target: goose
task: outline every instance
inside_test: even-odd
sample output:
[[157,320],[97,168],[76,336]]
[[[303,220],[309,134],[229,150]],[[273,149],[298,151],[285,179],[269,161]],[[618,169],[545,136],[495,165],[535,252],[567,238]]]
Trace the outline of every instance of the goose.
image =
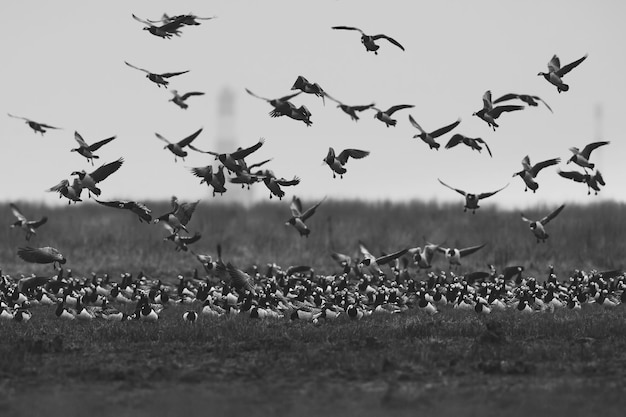
[[181,229],[187,232],[189,232],[186,226],[190,220],[200,200],[197,200],[193,202],[187,202],[179,203],[177,196],[172,196],[171,199],[172,210],[160,216],[156,217],[153,221],[153,223],[164,222],[168,224],[173,230],[173,232],[177,232]]
[[351,148],[345,149],[338,154],[340,155],[335,155],[335,150],[330,146],[327,154],[323,161],[325,163],[330,167],[333,172],[333,178],[336,178],[336,174],[339,174],[341,179],[347,171],[345,166],[350,157],[354,159],[361,159],[369,155],[371,153],[368,151],[356,149]]
[[278,117],[285,116],[298,121],[302,121],[309,128],[312,124],[310,118],[312,114],[305,105],[301,105],[299,108],[290,102],[286,102],[284,106],[276,109],[270,112],[270,116],[274,118]]
[[235,151],[231,153],[220,153],[212,151],[206,151],[205,153],[212,155],[223,164],[230,173],[240,173],[245,167],[245,158],[255,152],[262,147],[265,141],[265,138],[260,138],[257,143],[247,148],[242,148],[240,147]]
[[561,177],[566,178],[572,180],[576,182],[585,183],[588,188],[587,194],[590,195],[592,188],[595,192],[596,196],[600,190],[600,186],[606,185],[603,177],[600,171],[596,171],[593,175],[587,173],[583,173],[578,171],[563,171],[558,168],[557,172]]
[[180,15],[171,17],[164,13],[161,19],[156,21],[147,19],[149,23],[159,23],[164,24],[172,22],[178,20],[184,25],[198,26],[201,23],[196,20],[211,20],[217,18],[217,16],[201,17],[191,14]]
[[523,169],[520,171],[513,174],[513,177],[518,176],[524,181],[525,185],[525,193],[529,188],[535,193],[539,186],[535,179],[539,172],[546,167],[558,164],[562,160],[559,158],[555,158],[542,161],[535,164],[531,165],[530,159],[528,155],[523,158],[522,163]]
[[41,133],[42,137],[47,130],[45,129],[63,129],[61,128],[52,126],[44,123],[38,122],[35,121],[24,117],[12,115],[13,114],[8,113],[9,118],[10,117],[19,119],[24,120],[27,125],[36,133]]
[[492,154],[488,145],[483,139],[479,137],[475,138],[471,138],[461,134],[454,134],[450,139],[445,146],[445,149],[450,149],[462,143],[468,146],[473,150],[481,152],[482,148],[481,144],[485,146],[490,157],[492,157]]
[[528,223],[530,229],[536,238],[538,243],[545,242],[549,235],[545,230],[544,226],[558,215],[562,211],[566,204],[562,204],[562,205],[544,217],[537,221],[531,220],[525,217],[523,213],[521,213],[521,217],[524,222]]
[[130,67],[146,73],[146,77],[160,88],[162,86],[167,87],[170,82],[166,79],[176,76],[184,74],[189,72],[189,70],[178,72],[165,73],[157,74],[142,68],[137,67],[131,64],[126,61],[124,61],[126,65]]
[[196,91],[188,92],[180,96],[177,90],[170,90],[174,97],[169,100],[178,106],[182,109],[187,109],[189,105],[185,102],[189,97],[196,96],[201,96],[205,94],[204,92],[198,92]]
[[201,234],[199,232],[195,232],[193,236],[182,236],[176,231],[167,223],[163,223],[163,225],[169,234],[163,239],[174,242],[176,251],[188,251],[188,245],[197,242],[201,238]]
[[140,222],[144,222],[149,223],[152,221],[151,210],[143,204],[135,201],[116,200],[108,201],[102,201],[97,199],[93,199],[98,203],[107,207],[129,210],[137,216]]
[[19,227],[23,229],[25,233],[25,237],[28,242],[34,234],[36,236],[36,229],[46,223],[48,219],[47,216],[43,216],[40,220],[28,220],[23,214],[16,204],[10,203],[10,207],[13,214],[18,220],[11,224],[11,228]]
[[267,102],[275,109],[268,113],[273,117],[277,117],[277,115],[286,115],[290,113],[292,107],[296,108],[289,100],[301,94],[301,90],[296,93],[281,97],[280,98],[270,99],[260,96],[245,88],[246,92],[254,97],[258,98]]
[[24,308],[21,307],[14,310],[12,317],[13,320],[19,322],[24,323],[28,322],[31,318],[32,317],[32,313],[28,310]]
[[350,116],[352,121],[358,121],[359,119],[357,112],[361,112],[374,107],[375,103],[364,105],[349,105],[345,104],[329,95],[325,92],[325,96],[331,100],[337,103],[337,107]]
[[576,67],[586,59],[588,55],[586,54],[581,58],[562,67],[560,64],[560,60],[556,54],[555,54],[548,63],[548,72],[539,72],[537,76],[543,76],[547,81],[556,86],[559,93],[569,90],[569,86],[562,81],[562,77]]
[[475,210],[476,210],[480,207],[478,204],[480,200],[490,197],[508,187],[508,184],[501,188],[495,191],[491,192],[480,193],[480,194],[469,193],[460,189],[454,188],[446,184],[442,180],[438,179],[439,182],[446,187],[464,196],[465,198],[464,213],[468,210],[472,210],[472,214],[475,214]]
[[303,212],[302,209],[302,204],[301,199],[294,195],[290,204],[290,208],[292,215],[285,223],[285,225],[291,225],[299,232],[300,236],[304,236],[308,238],[310,231],[309,227],[304,222],[309,218],[315,213],[317,208],[323,203],[326,198],[325,197],[320,201]]
[[444,254],[449,263],[450,267],[455,266],[461,266],[461,258],[468,256],[479,250],[484,247],[486,243],[480,245],[468,247],[460,249],[454,248],[447,248],[440,246],[436,250]]
[[[229,262],[224,266],[227,272],[231,282],[232,286],[238,293],[242,294],[248,292],[254,297],[257,293],[254,287],[252,278],[248,274]],[[219,268],[223,268],[223,265],[217,267]]]
[[495,120],[499,118],[502,113],[516,111],[524,109],[524,106],[520,105],[503,105],[494,107],[493,105],[491,91],[487,90],[483,95],[483,108],[471,114],[478,117],[484,121],[495,131],[497,127],[499,127]]
[[191,145],[191,142],[196,139],[198,135],[202,132],[203,128],[200,128],[192,134],[177,142],[171,142],[167,139],[158,133],[155,133],[155,136],[168,144],[163,149],[167,149],[175,155],[175,162],[178,161],[176,157],[180,157],[184,160],[188,153],[183,149],[186,147],[198,152],[204,152]]
[[34,248],[29,246],[27,247],[20,247],[17,252],[18,256],[26,262],[44,264],[52,263],[54,268],[58,264],[59,266],[66,263],[67,259],[55,248],[49,246],[38,248]]
[[385,123],[386,127],[392,126],[396,126],[397,120],[391,118],[392,114],[399,110],[410,108],[414,108],[414,105],[401,104],[403,105],[395,105],[391,107],[385,111],[383,111],[376,107],[372,105],[372,109],[376,110],[375,118]]
[[129,320],[129,316],[125,313],[109,305],[107,300],[105,298],[102,303],[102,308],[98,311],[96,316],[103,319],[107,321],[124,321]]
[[94,319],[95,317],[88,309],[84,307],[81,300],[83,298],[82,296],[77,298],[76,309],[76,319],[83,321],[90,321]]
[[419,138],[423,140],[427,145],[428,143],[430,149],[434,149],[439,150],[440,144],[435,141],[435,139],[449,132],[455,128],[461,121],[460,117],[458,120],[450,124],[439,129],[433,131],[429,133],[424,130],[414,119],[411,114],[408,117],[411,124],[421,132],[413,136],[413,138]]
[[420,310],[431,316],[436,314],[439,312],[435,306],[426,298],[426,293],[421,291],[418,295],[418,300],[417,305]]
[[318,97],[321,97],[324,104],[325,92],[319,84],[310,82],[304,77],[299,75],[290,90],[300,90],[300,91],[308,94],[312,94]]
[[432,260],[434,256],[437,252],[439,245],[427,243],[422,247],[410,248],[407,252],[412,255],[415,265],[417,265],[418,269],[428,269],[432,267]]
[[510,100],[514,99],[518,99],[522,101],[530,106],[534,107],[538,106],[538,101],[544,104],[549,111],[554,112],[549,105],[542,99],[538,96],[534,95],[507,93],[493,101],[493,105],[501,102]]
[[146,30],[153,35],[165,39],[170,39],[173,35],[180,36],[181,31],[177,30],[185,23],[183,23],[185,16],[179,16],[168,21],[159,26],[154,25],[151,21],[142,19],[138,17],[134,14],[132,14],[132,18],[146,25],[142,30]]
[[284,178],[277,178],[274,173],[270,170],[264,170],[260,171],[257,171],[256,175],[263,177],[263,181],[266,186],[270,191],[270,200],[274,195],[280,199],[285,195],[284,191],[281,188],[281,186],[294,186],[300,183],[300,177],[294,176],[292,180],[288,180]]
[[245,160],[240,160],[239,163],[241,170],[235,174],[235,176],[229,178],[229,181],[233,183],[240,184],[242,189],[247,186],[247,189],[250,189],[250,185],[260,181],[264,178],[263,177],[252,173],[251,170],[262,166],[268,162],[269,162],[273,159],[271,158],[248,166]]
[[591,152],[599,147],[606,145],[610,143],[609,141],[600,141],[596,142],[590,143],[584,147],[582,151],[576,147],[572,147],[568,149],[573,153],[571,158],[566,162],[568,164],[572,162],[584,168],[594,169],[595,164],[589,162]]
[[373,256],[370,252],[366,247],[363,242],[359,242],[359,250],[363,257],[363,258],[359,263],[360,266],[365,266],[370,268],[375,271],[380,275],[384,275],[383,271],[380,268],[381,265],[387,264],[395,260],[403,255],[408,252],[408,248],[403,249],[389,254],[378,257]]
[[105,164],[101,166],[92,172],[87,174],[85,170],[71,172],[71,175],[77,175],[81,185],[83,188],[87,188],[90,195],[93,194],[97,196],[101,195],[101,190],[95,185],[102,181],[118,170],[124,163],[124,158],[119,158],[118,160]]
[[98,159],[99,157],[92,152],[94,152],[104,145],[110,142],[116,138],[116,136],[113,136],[94,143],[90,145],[88,145],[79,133],[76,130],[74,136],[79,145],[79,148],[74,148],[69,151],[76,152],[86,158],[93,166],[93,159]]
[[64,197],[68,198],[68,204],[74,203],[82,201],[80,197],[83,189],[82,184],[79,178],[74,178],[72,186],[67,179],[62,180],[56,185],[44,191],[49,192],[59,192],[59,198]]
[[159,318],[159,314],[153,307],[149,302],[149,301],[145,295],[138,300],[133,317],[141,321],[156,322]]
[[218,172],[214,172],[212,165],[206,165],[208,166],[191,168],[191,172],[197,177],[202,178],[200,183],[206,183],[208,187],[213,187],[213,197],[217,193],[222,194],[228,190],[225,187],[226,178],[223,171],[224,169],[224,165],[219,165],[217,171]]
[[384,39],[388,41],[399,48],[404,51],[404,47],[396,40],[384,34],[370,35],[365,34],[361,29],[355,27],[347,26],[333,26],[332,29],[337,30],[346,30],[357,31],[361,33],[361,42],[365,47],[367,51],[372,51],[376,56],[378,53],[379,45],[374,42],[379,39]]
[[196,322],[198,318],[198,313],[192,310],[186,310],[182,315],[183,320],[184,322],[192,324]]

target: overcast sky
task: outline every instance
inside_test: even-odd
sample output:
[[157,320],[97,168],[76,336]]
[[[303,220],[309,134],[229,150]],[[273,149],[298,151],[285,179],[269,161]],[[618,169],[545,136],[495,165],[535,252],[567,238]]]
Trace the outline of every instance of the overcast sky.
[[[623,1],[443,1],[439,2],[346,0],[292,1],[163,1],[101,2],[36,0],[3,3],[2,78],[0,133],[3,143],[0,177],[3,201],[27,200],[53,203],[66,201],[44,191],[77,170],[94,168],[82,157],[73,152],[75,129],[90,143],[115,135],[117,139],[99,150],[96,166],[124,156],[122,168],[100,184],[103,199],[166,199],[174,194],[183,199],[212,200],[211,193],[188,169],[214,163],[213,157],[192,152],[184,161],[178,161],[154,135],[155,131],[176,142],[203,126],[204,130],[194,143],[200,149],[218,150],[220,134],[232,134],[244,148],[265,137],[265,145],[248,159],[252,162],[273,158],[267,167],[283,178],[301,177],[300,185],[285,189],[288,201],[294,194],[311,201],[322,197],[404,201],[415,199],[462,202],[462,197],[438,183],[437,179],[470,192],[490,192],[510,183],[509,187],[481,204],[512,208],[536,204],[626,199],[622,168],[626,147],[620,122],[624,116],[626,53],[624,49],[626,5]],[[382,109],[398,104],[413,104],[414,108],[396,112],[397,126],[388,128],[367,110],[356,124],[333,103],[304,93],[292,100],[297,105],[305,104],[312,114],[312,127],[286,117],[269,118],[270,105],[245,93],[244,87],[270,99],[288,94],[298,74],[320,84],[329,94],[350,105],[374,103]],[[528,154],[533,162],[561,156],[561,168],[568,169],[569,147],[581,147],[598,139],[612,142],[591,155],[608,184],[598,196],[588,196],[585,186],[559,177],[554,166],[539,173],[537,194],[525,193],[522,180],[511,175],[521,169],[521,159]],[[471,113],[482,108],[482,94],[489,89],[495,98],[508,92],[538,95],[552,107],[554,114],[542,105],[501,116],[496,133]],[[150,35],[131,15],[157,20],[164,12],[172,15],[192,12],[199,16],[218,16],[197,26],[184,26],[181,37],[163,39]],[[206,92],[205,96],[189,98],[187,111],[170,103],[171,93],[147,80],[144,73],[125,66],[124,61],[155,72],[190,72],[170,79],[172,90]],[[321,163],[330,145],[337,151],[355,147],[372,152],[366,159],[349,161],[344,179],[333,179],[330,169]],[[563,94],[536,73],[547,70],[547,62],[557,53],[563,66],[589,53],[587,60],[563,78],[571,89]],[[438,139],[442,147],[438,152],[412,136],[418,132],[408,121],[409,113],[429,132],[461,118],[461,124],[452,132]],[[384,33],[404,45],[405,51],[381,39],[378,56],[366,51],[357,32],[332,30],[335,25],[357,26],[370,34]],[[460,146],[446,151],[443,147],[454,132],[485,139],[494,157]],[[225,88],[234,92],[235,115],[229,124],[218,118],[218,97]],[[41,136],[7,112],[63,128]],[[269,199],[269,193],[262,183],[251,189],[256,199]]]

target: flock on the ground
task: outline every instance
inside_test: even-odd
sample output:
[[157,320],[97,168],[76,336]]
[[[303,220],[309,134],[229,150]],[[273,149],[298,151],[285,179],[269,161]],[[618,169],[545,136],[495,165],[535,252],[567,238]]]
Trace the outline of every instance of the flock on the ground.
[[[292,315],[320,318],[344,312],[349,316],[378,311],[397,312],[413,306],[435,310],[441,296],[460,308],[464,302],[476,309],[490,310],[498,299],[505,308],[513,306],[521,310],[553,308],[572,303],[574,299],[583,304],[592,300],[601,304],[612,302],[623,288],[623,275],[581,274],[562,285],[551,278],[544,285],[531,278],[522,280],[511,287],[509,280],[493,271],[479,280],[491,278],[476,286],[459,277],[430,274],[428,280],[420,283],[406,277],[400,283],[400,276],[408,274],[409,258],[418,269],[430,268],[435,253],[443,254],[451,266],[459,266],[461,258],[480,250],[485,244],[459,249],[426,242],[423,247],[407,248],[376,258],[360,243],[358,260],[335,252],[331,255],[344,267],[342,274],[319,276],[310,271],[285,271],[275,265],[264,275],[251,276],[229,263],[224,264],[220,255],[215,263],[210,256],[191,252],[207,271],[207,280],[194,285],[182,280],[175,296],[162,282],[152,283],[145,277],[138,281],[130,280],[127,274],[121,283],[111,282],[108,276],[79,280],[62,276],[66,257],[57,249],[49,246],[19,248],[17,254],[24,262],[52,264],[60,271],[53,277],[24,277],[18,280],[2,275],[2,316],[19,320],[28,303],[41,303],[44,296],[59,305],[55,313],[62,318],[119,317],[108,304],[126,300],[137,305],[130,317],[146,318],[159,313],[157,296],[185,303],[192,299],[203,303],[202,314],[219,314],[247,311],[251,314],[281,316],[287,311]],[[262,181],[270,192],[270,198],[286,196],[282,187],[298,186],[300,177],[277,177],[271,169],[259,169],[273,159],[250,163],[247,159],[264,145],[263,137],[256,144],[224,153],[198,149],[191,143],[203,132],[201,128],[182,138],[168,139],[158,133],[154,134],[176,158],[184,159],[192,151],[212,155],[217,163],[191,169],[191,173],[212,189],[213,196],[227,192],[225,170],[230,175],[229,182],[247,188]],[[191,234],[187,226],[199,202],[180,202],[172,196],[172,210],[154,217],[151,210],[140,202],[97,199],[102,192],[98,185],[124,165],[124,157],[90,170],[71,171],[72,180],[64,179],[47,190],[67,199],[69,204],[81,202],[84,189],[98,203],[109,207],[128,210],[135,214],[140,222],[163,224],[176,250],[187,252],[190,245],[202,239],[200,233]],[[266,98],[244,87],[251,96],[267,102],[272,108],[270,117],[287,117],[312,127],[312,112],[304,105],[296,105],[291,100],[303,93],[332,101],[356,123],[363,112],[372,111],[375,118],[389,127],[397,127],[396,112],[413,108],[412,104],[396,104],[383,111],[373,103],[361,105],[349,105],[331,95],[318,84],[298,75],[291,89],[298,91],[276,98]],[[503,113],[518,112],[541,103],[552,113],[552,108],[537,95],[508,93],[494,100],[490,89],[482,95],[482,108],[472,113],[495,131],[499,126],[497,121]],[[597,194],[605,183],[601,173],[590,160],[593,150],[610,142],[600,141],[587,144],[583,149],[571,147],[571,161],[583,170],[556,171],[564,178],[585,184]],[[181,35],[183,29],[214,17],[201,18],[192,14],[173,16],[164,15],[158,20],[143,19],[133,15],[151,35],[165,39]],[[371,153],[366,150],[348,148],[337,152],[331,146],[322,161],[328,165],[334,178],[345,176],[349,159],[361,160]],[[305,223],[319,208],[325,198],[305,210],[299,198],[294,195],[289,206],[291,217],[284,223],[294,227],[300,236],[308,237],[312,230]],[[539,73],[561,93],[570,90],[562,78],[585,60],[586,55],[562,67],[555,54],[548,62],[548,71]],[[544,168],[561,163],[558,157],[532,164],[527,154],[522,160],[522,169],[512,175],[523,179],[525,190],[538,190],[537,176]],[[427,132],[410,113],[407,121],[419,132],[412,137],[420,139],[437,152],[442,145],[436,140],[460,126],[460,118],[441,128]],[[358,32],[366,51],[378,54],[380,46],[375,42],[383,40],[403,51],[402,43],[385,34],[369,35],[353,26],[332,26],[333,30]],[[77,130],[74,134],[78,147],[70,150],[82,156],[93,166],[97,150],[115,140],[114,136],[89,144]],[[540,219],[532,220],[521,214],[539,244],[547,240],[546,224],[555,218],[566,205],[561,205]],[[17,220],[11,226],[23,228],[28,242],[49,219],[29,220],[15,204],[9,205]],[[462,195],[465,199],[464,210],[476,213],[480,201],[501,192],[508,184],[492,192],[472,193],[451,186],[439,179],[442,185]],[[494,157],[485,139],[454,133],[443,148],[449,149],[462,144],[478,152],[484,148]],[[170,80],[190,70],[158,73],[124,61],[128,67],[145,73],[147,78],[159,87],[169,88]],[[188,108],[188,98],[205,94],[194,90],[183,94],[171,88],[171,101],[182,109]],[[9,113],[10,117],[23,119],[36,132],[43,134],[57,127]],[[218,278],[219,286],[208,286],[209,277]],[[380,268],[391,264],[391,276]],[[343,47],[338,37],[336,47]],[[355,277],[360,284],[352,286]]]

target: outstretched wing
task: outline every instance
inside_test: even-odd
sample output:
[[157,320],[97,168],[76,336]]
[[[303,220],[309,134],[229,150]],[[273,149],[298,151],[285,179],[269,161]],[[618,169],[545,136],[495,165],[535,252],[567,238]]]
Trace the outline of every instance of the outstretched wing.
[[187,71],[176,72],[166,73],[159,74],[160,76],[164,78],[168,78],[179,75],[184,74],[189,72],[189,70],[185,70]]
[[399,110],[408,108],[412,108],[415,106],[413,105],[402,104],[400,105],[396,105],[389,108],[386,112],[389,115],[391,115],[395,112]]
[[560,77],[562,77],[576,67],[586,59],[588,55],[586,53],[583,57],[577,60],[562,67],[556,71],[554,72]]
[[254,97],[267,101],[271,101],[270,99],[263,97],[260,96],[256,94],[249,90],[250,89],[245,88],[245,90],[246,92]]
[[463,140],[467,138],[467,137],[461,134],[454,134],[450,139],[445,146],[445,149],[449,149],[458,145],[459,143],[463,142]]
[[93,152],[97,150],[104,145],[110,142],[116,138],[116,136],[114,136],[109,138],[93,143],[94,144],[88,146],[88,149]]
[[23,222],[27,222],[27,218],[23,215],[19,209],[14,203],[10,203],[10,207],[15,217],[19,220]]
[[325,201],[326,197],[323,198],[323,199],[313,206],[309,208],[303,213],[300,215],[302,221],[305,221],[313,215],[318,207]]
[[[350,157],[354,158],[355,159],[360,159],[365,157],[369,155],[370,153],[369,151],[354,149],[349,148],[344,150],[339,154],[337,158],[341,164],[341,165],[345,165]],[[329,152],[330,154],[330,149]]]
[[478,137],[479,138],[474,138],[474,141],[483,144],[487,150],[490,156],[491,157],[492,157],[492,153],[488,145],[482,138]]
[[407,253],[408,249],[409,248],[406,248],[399,251],[376,258],[376,263],[379,265],[383,265],[392,261]]
[[541,170],[549,166],[555,165],[559,163],[560,162],[560,158],[553,158],[555,159],[551,159],[540,162],[533,165],[531,169],[531,173],[533,177],[537,175]]
[[247,148],[238,150],[232,153],[231,156],[236,160],[245,158],[246,157],[260,148],[264,143],[264,139],[260,137],[260,140],[254,145]]
[[133,14],[132,15],[133,19],[134,19],[146,25],[147,26],[154,26],[150,21],[142,19]]
[[581,155],[585,157],[587,159],[589,159],[591,152],[597,148],[601,146],[606,145],[610,143],[609,141],[597,141],[599,142],[594,142],[589,144],[585,146],[581,152]]
[[525,106],[519,105],[501,105],[503,106],[498,106],[489,111],[489,113],[493,118],[497,118],[504,112],[510,112],[514,111],[523,110]]
[[546,216],[540,220],[541,225],[545,225],[554,218],[562,211],[565,206],[565,204],[562,204],[562,205]]
[[300,183],[300,178],[296,176],[293,176],[295,177],[291,180],[287,180],[283,178],[277,179],[276,178],[275,182],[282,186],[292,186],[296,185]]
[[372,36],[373,39],[380,39],[380,38],[388,40],[391,43],[395,45],[404,51],[405,49],[399,42],[392,38],[386,35],[382,34],[380,34]]
[[131,64],[126,61],[124,61],[126,65],[130,67],[144,72],[148,74],[152,74],[150,73],[152,72],[145,69],[137,67]]
[[48,219],[46,216],[43,216],[40,220],[36,221],[32,221],[28,222],[29,225],[34,228],[37,228],[42,225],[46,223]]
[[182,101],[183,100],[185,100],[188,98],[192,96],[200,96],[206,94],[203,92],[188,92],[181,96]]
[[119,159],[110,163],[101,166],[91,173],[90,175],[96,183],[100,182],[107,178],[110,175],[119,169],[122,165],[124,161],[123,157]]
[[346,26],[339,25],[341,26],[333,26],[330,28],[337,30],[351,30],[361,32],[359,33],[364,34],[362,30],[358,28],[354,27]]
[[478,198],[481,199],[487,198],[501,191],[509,186],[509,184],[508,184],[503,187],[495,191],[491,192],[482,193],[478,195]]
[[53,192],[59,192],[64,188],[69,187],[69,181],[66,179],[65,179],[61,181],[56,185],[46,190],[46,191]]
[[446,187],[457,192],[458,193],[464,196],[466,196],[466,192],[462,190],[454,188],[448,185],[442,181],[443,180],[438,179],[439,182]]
[[434,138],[436,138],[442,135],[447,133],[453,129],[460,124],[461,120],[460,118],[454,122],[448,125],[434,131],[429,134]]
[[78,143],[80,147],[85,148],[89,148],[89,146],[82,137],[76,130],[75,133],[74,137],[75,139]]
[[411,124],[421,132],[421,133],[426,134],[425,130],[416,122],[412,116],[413,115],[409,115],[409,117],[408,117]]
[[294,195],[290,204],[290,209],[293,217],[300,217],[302,213],[302,204],[300,198]]
[[561,177],[582,183],[585,182],[585,174],[582,173],[577,171],[563,171],[559,169],[557,172]]
[[181,224],[186,225],[190,220],[200,200],[189,203],[186,202],[178,205],[174,212],[174,214],[179,220]]
[[251,170],[252,168],[256,168],[261,166],[267,163],[268,162],[272,161],[273,158],[271,158],[248,166],[248,170]]
[[189,136],[185,138],[178,142],[178,144],[180,147],[184,147],[188,145],[202,132],[203,128],[200,128],[200,129],[193,133]]
[[246,290],[250,291],[254,295],[256,295],[252,280],[248,274],[241,270],[237,268],[228,261],[226,268],[231,279],[233,287],[239,290]]
[[486,245],[486,243],[484,244],[461,249],[459,250],[460,254],[460,258],[461,257],[467,256],[477,251],[482,248]]
[[560,67],[560,60],[556,54],[555,54],[547,64],[549,73],[550,72],[555,72],[559,71]]
[[24,117],[18,116],[13,115],[9,113],[7,113],[10,117],[19,119],[27,121],[32,121],[29,119]]
[[102,205],[109,207],[121,209],[126,208],[124,207],[126,202],[122,201],[118,201],[114,200],[110,201],[103,201],[96,199],[94,199],[96,202]]

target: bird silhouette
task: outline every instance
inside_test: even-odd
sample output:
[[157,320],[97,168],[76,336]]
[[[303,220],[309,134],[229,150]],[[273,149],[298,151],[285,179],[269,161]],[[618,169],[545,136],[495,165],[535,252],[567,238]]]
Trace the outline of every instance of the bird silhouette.
[[191,149],[202,153],[202,151],[192,145],[191,146],[191,142],[196,139],[198,135],[202,132],[203,128],[200,128],[195,132],[181,140],[177,142],[171,142],[167,139],[158,133],[155,133],[155,136],[159,139],[167,143],[167,145],[163,148],[171,151],[175,156],[175,161],[177,161],[177,157],[181,157],[184,161],[184,158],[189,154],[183,148],[188,147]]
[[205,94],[204,92],[198,92],[196,91],[188,92],[182,95],[179,94],[177,90],[170,90],[170,91],[173,95],[173,97],[169,100],[178,106],[182,109],[187,109],[189,105],[185,102],[189,97],[196,96],[201,96]]
[[160,88],[162,86],[167,87],[169,84],[168,78],[169,78],[187,73],[189,70],[179,72],[159,73],[161,74],[151,72],[151,71],[135,66],[125,61],[125,64],[132,68],[133,68],[146,73],[146,77]]
[[38,122],[35,121],[24,117],[12,115],[13,114],[8,113],[8,116],[24,120],[27,125],[36,133],[41,133],[42,137],[46,130],[47,129],[63,129],[61,128],[52,126],[44,123]]
[[476,151],[481,152],[482,148],[481,143],[486,148],[488,153],[492,158],[492,154],[490,149],[486,142],[481,138],[471,138],[461,134],[454,134],[450,139],[445,146],[445,149],[450,149],[462,143],[467,146]]
[[311,232],[309,228],[304,222],[311,217],[326,198],[325,197],[320,201],[303,212],[302,203],[299,197],[293,196],[290,204],[290,208],[292,215],[285,223],[285,225],[291,225],[299,232],[300,236],[308,237]]
[[441,184],[450,189],[464,196],[465,198],[464,212],[468,210],[472,210],[473,215],[480,206],[478,204],[480,200],[490,197],[506,188],[509,184],[495,191],[491,192],[479,193],[481,194],[470,193],[450,186],[443,182],[442,180],[438,179]]
[[492,100],[491,91],[487,90],[483,95],[483,108],[473,113],[473,116],[477,116],[484,121],[495,131],[497,127],[499,127],[495,120],[499,118],[502,113],[516,111],[524,109],[524,106],[520,105],[503,105],[494,107]]
[[330,167],[333,172],[333,178],[337,178],[336,177],[335,173],[340,175],[340,178],[343,178],[343,174],[347,172],[345,166],[350,157],[356,159],[360,159],[368,156],[370,152],[362,150],[349,148],[341,151],[339,155],[336,155],[334,149],[330,146],[327,154],[323,161]]
[[151,210],[143,204],[138,202],[132,201],[117,200],[107,201],[102,201],[97,199],[93,199],[98,203],[105,206],[119,209],[123,209],[128,210],[137,215],[140,222],[144,222],[149,223],[152,221]]
[[410,114],[409,116],[409,120],[412,125],[420,131],[420,133],[413,136],[415,138],[419,138],[423,140],[427,144],[428,144],[430,149],[434,149],[439,150],[440,144],[435,141],[435,139],[449,132],[461,123],[461,119],[458,120],[448,125],[438,129],[431,132],[426,132],[414,119]]
[[76,152],[86,158],[93,166],[93,159],[97,159],[100,157],[93,153],[104,145],[110,142],[116,138],[116,136],[113,136],[94,143],[90,145],[88,145],[79,133],[76,130],[74,136],[80,147],[71,149],[71,152]]
[[548,72],[540,72],[536,75],[541,76],[556,87],[558,92],[567,91],[569,90],[569,86],[562,81],[562,78],[586,59],[588,55],[586,54],[581,58],[562,67],[560,64],[560,60],[556,54],[555,54],[548,63]]
[[566,204],[562,204],[562,205],[544,217],[537,221],[531,220],[525,217],[523,213],[521,213],[521,217],[523,221],[528,223],[530,229],[537,240],[537,243],[545,242],[549,236],[549,235],[545,230],[544,226],[558,215],[562,211]]
[[539,185],[535,180],[536,177],[541,170],[549,166],[555,165],[560,162],[560,158],[556,158],[542,161],[533,165],[531,165],[530,159],[528,155],[523,158],[522,163],[523,169],[520,171],[513,174],[513,177],[520,176],[524,182],[526,187],[524,191],[531,189],[534,193],[538,189]]
[[32,236],[36,234],[36,229],[41,226],[47,222],[48,218],[45,216],[38,220],[28,220],[15,203],[10,203],[10,207],[13,214],[18,220],[11,224],[11,228],[20,227],[25,233],[25,237],[28,242]]
[[568,165],[571,161],[572,162],[584,168],[594,169],[595,164],[589,162],[590,156],[592,151],[602,146],[606,145],[610,143],[609,141],[599,141],[588,144],[584,147],[582,151],[576,147],[572,147],[568,149],[573,153],[571,158],[567,161]]
[[88,173],[84,170],[71,172],[71,175],[77,175],[82,187],[88,189],[89,194],[93,193],[94,195],[98,196],[101,194],[101,190],[95,185],[102,181],[115,172],[123,165],[124,159],[120,158],[117,160],[103,165],[92,172]]
[[374,42],[379,39],[384,39],[391,43],[399,48],[404,51],[405,49],[399,42],[392,38],[384,34],[370,35],[365,34],[361,29],[355,27],[347,26],[333,26],[332,29],[339,30],[345,30],[358,31],[361,35],[361,42],[365,47],[367,51],[373,51],[377,56],[380,46]]
[[383,111],[373,106],[371,107],[378,112],[373,116],[384,123],[385,123],[386,127],[393,126],[397,124],[396,120],[391,118],[392,114],[399,110],[404,109],[411,108],[415,105],[409,105],[403,104],[401,105],[396,105],[391,107],[385,111]]

